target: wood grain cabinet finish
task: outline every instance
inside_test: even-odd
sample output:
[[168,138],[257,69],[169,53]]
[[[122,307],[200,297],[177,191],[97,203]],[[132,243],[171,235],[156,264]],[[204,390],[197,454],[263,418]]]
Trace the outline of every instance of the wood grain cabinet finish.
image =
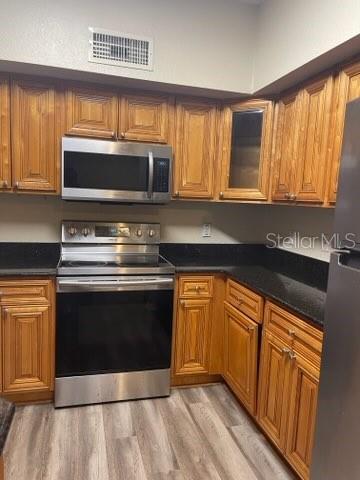
[[333,77],[330,76],[311,83],[304,88],[301,93],[300,131],[298,149],[298,154],[294,156],[296,157],[295,174],[295,184],[293,190],[295,194],[295,200],[301,202],[323,203],[325,199],[326,175],[326,168],[328,163],[329,149],[329,130],[332,104],[333,84]]
[[273,183],[272,200],[288,201],[294,182],[294,161],[298,148],[299,127],[298,122],[300,103],[300,94],[297,92],[280,99],[276,106],[275,135],[274,155],[273,164]]
[[268,195],[271,157],[272,137],[273,105],[271,101],[255,99],[224,107],[222,113],[221,134],[221,167],[220,190],[220,199],[248,200],[268,200]]
[[123,139],[139,141],[165,143],[169,143],[170,113],[172,110],[173,101],[171,97],[165,96],[150,96],[123,94],[121,97],[119,137]]
[[225,319],[224,365],[224,376],[227,382],[240,400],[252,415],[256,414],[257,373],[258,343],[258,325],[252,321],[225,301],[224,307]]
[[251,290],[236,282],[228,278],[226,285],[226,301],[243,313],[249,318],[258,323],[262,323],[263,319],[264,299],[259,295]]
[[35,80],[22,80],[14,79],[11,86],[11,127],[12,149],[12,176],[14,189],[21,191],[30,191],[48,193],[55,193],[59,190],[60,170],[61,106],[54,84]]
[[174,193],[175,197],[188,198],[203,198],[212,199],[214,195],[214,187],[215,165],[216,148],[217,144],[216,139],[217,108],[213,103],[198,102],[190,100],[178,101],[176,108],[176,138],[175,161],[175,180]]
[[66,95],[66,133],[72,135],[110,139],[116,138],[118,127],[118,98],[116,93],[109,91],[83,87],[74,87],[67,88]]
[[10,94],[9,77],[6,75],[0,75],[0,191],[11,188],[11,168],[10,147],[11,149],[10,140]]
[[209,349],[211,317],[211,299],[180,299],[178,303],[176,326],[175,361],[174,374],[207,374],[209,371]]
[[319,381],[319,369],[299,355],[294,355],[291,361],[290,374],[289,389],[288,393],[289,397],[288,427],[285,451],[286,457],[295,469],[303,479],[309,479],[314,437],[314,433],[316,420],[318,389]]
[[328,199],[330,203],[335,203],[336,201],[340,162],[345,118],[346,103],[360,97],[360,61],[343,68],[338,75],[335,80],[334,108],[332,117],[332,125],[330,133],[331,143],[331,162],[329,188],[328,195]]
[[285,445],[287,422],[289,371],[289,359],[288,354],[290,350],[284,342],[268,332],[264,331],[262,337],[260,366],[259,381],[258,416],[259,423],[275,444],[283,451]]
[[11,399],[26,401],[26,397],[20,395],[30,395],[32,401],[43,400],[45,394],[49,394],[46,398],[50,398],[50,394],[54,389],[55,319],[55,297],[53,281],[45,279],[33,280],[0,280],[0,306],[2,365],[2,392]]

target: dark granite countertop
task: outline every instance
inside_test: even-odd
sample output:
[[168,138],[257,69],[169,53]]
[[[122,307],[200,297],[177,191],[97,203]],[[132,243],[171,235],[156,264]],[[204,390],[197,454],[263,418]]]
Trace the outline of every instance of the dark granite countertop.
[[60,255],[60,245],[57,243],[20,243],[0,243],[0,276],[56,276],[56,270]]
[[15,406],[11,403],[0,397],[0,457],[2,454],[3,450],[6,440],[11,424],[15,410]]
[[175,265],[177,272],[222,272],[261,294],[280,303],[309,320],[318,326],[323,327],[328,269],[328,263],[314,259],[276,249],[271,250],[262,245],[196,245],[162,244],[161,249],[162,255]]

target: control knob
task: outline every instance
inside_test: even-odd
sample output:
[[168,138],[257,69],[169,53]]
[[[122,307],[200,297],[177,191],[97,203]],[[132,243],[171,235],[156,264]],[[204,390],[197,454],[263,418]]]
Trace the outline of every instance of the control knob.
[[82,232],[83,236],[87,237],[91,232],[91,231],[88,227],[84,227],[82,230]]
[[139,237],[143,236],[142,235],[142,230],[141,229],[137,229],[136,231],[136,235]]
[[148,235],[149,233],[149,237],[154,237],[155,235],[155,231],[151,229],[150,231],[149,229]]
[[77,229],[74,227],[72,226],[68,228],[68,232],[70,236],[74,236],[77,232]]

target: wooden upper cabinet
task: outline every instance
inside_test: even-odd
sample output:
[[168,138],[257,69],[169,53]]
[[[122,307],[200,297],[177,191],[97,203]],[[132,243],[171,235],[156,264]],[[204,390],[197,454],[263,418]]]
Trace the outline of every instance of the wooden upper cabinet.
[[73,86],[68,88],[66,92],[66,133],[72,135],[112,139],[117,137],[118,123],[118,98],[117,93],[109,91],[94,88],[80,87]]
[[55,193],[59,190],[61,139],[61,105],[54,84],[35,80],[14,79],[11,86],[11,117],[12,171],[13,187],[18,190]]
[[165,143],[169,143],[170,115],[172,111],[173,100],[169,97],[165,96],[147,96],[124,94],[121,97],[119,137],[125,139],[139,141]]
[[334,203],[336,200],[342,145],[346,106],[347,102],[360,97],[360,61],[343,69],[339,74],[335,80],[335,95],[332,125],[330,133],[331,143],[331,165],[328,197],[329,203]]
[[294,182],[294,162],[298,147],[299,127],[299,123],[300,93],[294,93],[279,100],[276,107],[275,134],[274,157],[273,186],[272,199],[277,200],[288,201]]
[[267,200],[268,196],[271,153],[273,108],[272,102],[264,100],[252,100],[225,107],[222,113],[222,150],[220,197],[226,199],[251,200]]
[[225,323],[224,368],[224,375],[227,382],[251,414],[255,415],[256,411],[257,373],[258,343],[258,325],[252,321],[233,307],[225,302]]
[[293,191],[296,201],[305,202],[323,203],[325,198],[326,176],[326,170],[329,154],[328,142],[329,138],[329,130],[332,104],[333,82],[333,77],[332,76],[313,82],[307,86],[301,91],[300,104],[301,102],[300,131],[298,149],[298,154],[294,156],[296,157],[295,174],[295,185]]
[[174,374],[207,374],[209,371],[209,358],[211,315],[211,299],[179,299],[176,324],[176,334],[174,364]]
[[275,444],[282,450],[284,450],[286,438],[287,424],[287,412],[289,372],[289,366],[288,353],[290,350],[281,340],[264,330],[262,338],[260,366],[259,381],[258,418],[259,423]]
[[8,76],[4,75],[0,75],[0,190],[5,190],[11,187],[11,175],[10,152],[10,89]]
[[189,100],[178,101],[176,109],[176,138],[175,161],[175,182],[174,193],[176,197],[191,198],[212,198],[214,194],[214,186],[216,146],[216,138],[217,108],[214,104]]
[[292,465],[302,478],[307,479],[310,477],[310,469],[313,446],[316,419],[319,375],[319,369],[297,354],[291,361],[292,362],[289,386],[289,418],[285,454]]

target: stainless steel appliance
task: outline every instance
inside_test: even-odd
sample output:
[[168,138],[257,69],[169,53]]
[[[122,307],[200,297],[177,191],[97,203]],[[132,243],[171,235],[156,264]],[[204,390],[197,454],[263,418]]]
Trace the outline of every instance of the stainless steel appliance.
[[349,480],[360,478],[359,440],[360,436],[360,264],[360,212],[359,203],[360,179],[360,100],[356,100],[348,104],[346,114],[339,185],[335,216],[334,230],[339,234],[339,249],[331,257],[325,318],[325,331],[318,403],[317,421],[311,473],[311,480],[327,480],[334,479]]
[[170,146],[131,142],[63,137],[62,142],[62,198],[68,200],[79,200],[109,202],[142,203],[165,203],[171,200],[171,182],[172,150]]
[[112,223],[98,222],[63,222],[61,256],[58,268],[57,287],[56,366],[55,393],[55,407],[170,395],[170,370],[174,279],[174,267],[159,255],[160,228],[158,224]]

